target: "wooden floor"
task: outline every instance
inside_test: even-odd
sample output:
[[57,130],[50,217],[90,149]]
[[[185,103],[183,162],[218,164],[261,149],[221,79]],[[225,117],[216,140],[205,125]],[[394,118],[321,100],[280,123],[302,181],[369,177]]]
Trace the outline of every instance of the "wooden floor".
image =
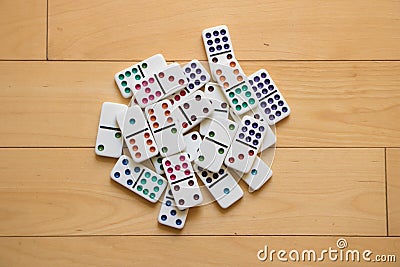
[[[0,8],[0,266],[267,266],[282,265],[280,261],[260,262],[256,253],[266,245],[273,250],[310,249],[321,250],[336,246],[337,239],[346,238],[349,249],[371,250],[376,254],[397,255],[397,263],[376,263],[372,266],[399,266],[400,252],[400,1],[331,0],[239,1],[204,1],[194,4],[183,1],[119,1],[91,0],[77,2],[64,0],[1,0]],[[277,125],[277,148],[272,167],[275,175],[261,191],[251,194],[245,192],[244,199],[228,210],[219,209],[216,204],[191,209],[185,228],[179,232],[157,225],[158,204],[152,206],[109,180],[109,173],[116,160],[94,156],[94,146],[101,103],[105,101],[129,102],[120,96],[113,80],[113,74],[134,62],[161,52],[169,61],[186,62],[194,58],[206,60],[201,38],[201,29],[225,23],[230,30],[236,55],[246,73],[250,74],[260,68],[266,68],[275,80],[292,109],[292,115]],[[326,262],[320,263],[296,262],[284,266],[361,266],[366,263]]]

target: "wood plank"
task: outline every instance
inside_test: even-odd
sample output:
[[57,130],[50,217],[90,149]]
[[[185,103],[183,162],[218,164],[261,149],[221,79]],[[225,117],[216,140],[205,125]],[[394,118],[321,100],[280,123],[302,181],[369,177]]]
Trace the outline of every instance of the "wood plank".
[[[272,167],[274,174],[270,182],[260,191],[250,194],[241,182],[245,193],[244,198],[229,209],[223,210],[215,203],[190,210],[185,228],[180,232],[158,225],[157,218],[160,202],[155,205],[143,201],[140,197],[112,181],[108,176],[116,160],[109,158],[97,157],[92,149],[87,148],[65,149],[52,149],[0,149],[0,167],[2,171],[0,181],[0,235],[6,236],[69,235],[143,235],[152,234],[167,235],[172,234],[199,235],[279,235],[283,234],[306,235],[362,235],[379,236],[386,235],[384,149],[277,149]],[[273,152],[263,154],[263,159],[270,163]]]
[[49,57],[56,60],[67,59],[91,59],[138,60],[159,52],[163,53],[168,59],[175,60],[206,59],[201,39],[202,29],[226,23],[230,29],[236,55],[239,60],[310,60],[318,59],[385,60],[400,59],[400,23],[398,16],[400,1],[371,1],[355,0],[349,4],[341,0],[329,1],[311,0],[295,1],[291,0],[279,1],[253,1],[239,2],[207,0],[191,5],[181,1],[172,1],[165,5],[152,1],[86,1],[77,6],[72,2],[65,0],[50,0],[49,5]]
[[[365,266],[372,263],[365,260],[375,260],[376,256],[386,255],[396,255],[395,262],[373,262],[373,266],[398,266],[400,247],[400,238],[346,237],[348,248],[338,249],[337,244],[338,237],[327,237],[259,236],[255,237],[233,236],[228,237],[216,236],[184,236],[145,237],[121,236],[107,237],[102,236],[98,237],[32,237],[28,238],[14,237],[0,238],[0,263],[4,266],[69,266],[73,267],[82,266],[200,266],[284,266],[291,265],[300,266]],[[279,261],[276,252],[271,260],[261,261],[257,258],[258,250],[264,250],[267,244],[269,253],[272,249],[277,251],[285,249],[288,262]],[[313,250],[321,261],[309,261],[306,253],[304,261],[300,260],[304,250]],[[299,261],[290,260],[288,254],[292,249],[299,252]],[[321,250],[329,250],[340,250],[332,253],[332,260],[336,255],[337,261],[330,260],[329,254],[323,254],[325,258],[321,258]],[[360,255],[360,261],[352,261],[351,250]],[[363,259],[364,250],[371,250],[371,254],[367,259]]]
[[[278,139],[278,146],[285,147],[400,147],[400,124],[397,123],[400,112],[400,62],[289,62],[245,61],[241,64],[248,75],[261,68],[267,68],[277,83],[292,109],[292,115],[277,125]],[[105,101],[128,103],[128,100],[122,98],[113,80],[113,74],[131,63],[125,62],[0,62],[0,126],[0,147],[83,147],[94,146],[101,105]]]
[[[0,73],[0,107],[1,139],[9,139],[1,145],[22,147],[26,146],[57,147],[94,146],[102,102],[108,101],[112,102],[129,103],[121,97],[113,79],[113,74],[128,63],[113,64],[101,63],[66,62],[0,62],[0,69],[5,72]],[[88,68],[93,68],[90,72]]]
[[400,236],[400,209],[399,205],[400,201],[400,149],[387,149],[386,153],[387,165],[387,191],[388,213],[388,226],[390,236]]
[[1,41],[0,50],[0,59],[22,59],[26,60],[31,59],[46,59],[47,12],[47,0],[2,0],[0,3],[0,37]]

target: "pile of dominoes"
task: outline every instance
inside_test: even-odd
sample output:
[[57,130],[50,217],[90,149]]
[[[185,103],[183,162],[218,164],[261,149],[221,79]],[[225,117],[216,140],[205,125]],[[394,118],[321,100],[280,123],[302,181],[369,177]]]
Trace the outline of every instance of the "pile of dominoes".
[[[167,64],[163,56],[158,54],[115,74],[115,81],[123,97],[132,99],[129,105],[105,102],[102,107],[95,150],[97,155],[108,157],[119,158],[111,172],[111,179],[132,191],[152,203],[158,202],[165,191],[158,219],[160,224],[179,229],[184,227],[189,208],[201,205],[204,200],[198,182],[198,177],[222,208],[227,208],[242,198],[243,192],[238,183],[240,179],[248,184],[250,192],[260,189],[272,175],[272,170],[257,154],[276,143],[276,137],[270,127],[289,115],[290,108],[267,71],[262,69],[247,77],[244,73],[235,57],[228,29],[224,24],[204,30],[202,35],[212,77],[215,83],[211,82],[211,76],[198,60],[193,60],[182,67],[178,63]],[[150,159],[152,168],[146,167],[144,163]]]

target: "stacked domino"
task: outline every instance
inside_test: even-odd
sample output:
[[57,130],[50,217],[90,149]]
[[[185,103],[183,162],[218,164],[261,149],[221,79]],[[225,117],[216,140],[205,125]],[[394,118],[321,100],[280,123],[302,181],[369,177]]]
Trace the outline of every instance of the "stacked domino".
[[[211,73],[210,75],[198,60],[193,60],[182,67],[176,63],[168,64],[160,53],[115,74],[115,81],[123,97],[132,99],[129,106],[121,104],[106,102],[102,105],[95,150],[98,156],[119,158],[110,175],[113,180],[150,202],[154,203],[162,199],[162,204],[158,218],[160,224],[179,229],[184,227],[189,208],[198,206],[204,201],[197,178],[202,182],[222,208],[227,208],[242,198],[243,192],[237,181],[231,173],[236,173],[249,187],[250,192],[260,189],[272,175],[272,170],[257,154],[276,143],[276,138],[270,127],[290,114],[290,108],[277,87],[266,70],[262,69],[249,76],[245,75],[234,54],[228,28],[224,25],[203,30],[202,35]],[[153,168],[145,167],[148,161],[152,163]],[[212,76],[214,82],[210,82]]]

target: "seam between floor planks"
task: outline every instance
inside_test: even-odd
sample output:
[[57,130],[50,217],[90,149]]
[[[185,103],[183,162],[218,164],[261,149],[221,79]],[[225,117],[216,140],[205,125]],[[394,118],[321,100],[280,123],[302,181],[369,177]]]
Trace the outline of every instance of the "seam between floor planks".
[[[109,60],[101,59],[97,60],[93,59],[89,59],[85,60],[86,59],[0,59],[0,62],[58,62],[100,62],[98,63],[105,62],[114,62],[112,63],[125,62],[130,63],[135,62],[139,62],[145,59],[144,57],[140,59],[124,60]],[[271,60],[263,59],[246,59],[242,60],[238,59],[238,61],[245,62],[399,62],[400,59],[391,59],[387,60],[383,59],[365,60],[360,59],[342,60],[322,60],[324,59],[318,60],[319,59],[311,60],[299,60],[277,59],[269,59]],[[189,62],[195,58],[181,59],[174,59],[166,58],[167,63],[178,62]],[[202,62],[208,62],[205,60],[199,60]]]
[[389,235],[400,235],[400,209],[398,205],[400,197],[400,149],[394,149],[388,148],[385,153],[386,157],[387,177],[387,200],[389,224]]
[[[215,203],[192,211],[187,228],[179,234],[221,234],[306,235],[310,234],[335,235],[386,235],[384,166],[383,149],[308,149],[300,150],[287,148],[278,150],[273,166],[274,178],[261,190],[255,194],[245,194],[245,199],[227,211],[218,209]],[[8,155],[2,165],[5,169],[1,185],[2,208],[5,218],[1,231],[1,235],[52,235],[113,234],[171,234],[167,229],[159,227],[154,219],[158,213],[158,207],[146,205],[139,197],[109,180],[109,173],[116,160],[96,157],[92,149],[69,149],[59,153],[59,149],[51,149],[1,150],[2,155]],[[13,179],[18,173],[18,162],[23,158],[29,171],[23,176]],[[41,161],[42,157],[53,158],[48,164]],[[338,176],[336,166],[342,166],[343,174]],[[247,217],[253,227],[245,227]],[[211,232],[208,227],[210,223],[216,226]],[[299,226],[293,229],[292,222],[297,222]],[[262,158],[268,161],[268,153]],[[29,203],[25,203],[25,199],[33,199]],[[250,208],[254,209],[250,213],[245,211]],[[319,168],[315,167],[315,162],[319,162]],[[321,190],[329,189],[324,195]],[[134,210],[129,209],[136,202]],[[74,209],[74,215],[69,212]],[[320,184],[322,178],[325,182]]]
[[386,204],[385,202],[386,208],[386,236],[389,236],[389,218],[388,201],[388,191],[387,174],[387,148],[384,148],[384,157],[385,175],[385,196]]
[[[184,11],[191,7],[183,6],[178,2],[162,8],[154,3],[143,4],[142,9],[156,11],[164,15],[160,17],[142,17],[146,12],[138,15],[138,21],[129,22],[130,15],[111,3],[102,3],[95,5],[89,2],[78,9],[66,1],[52,1],[50,5],[49,20],[51,21],[49,46],[50,58],[125,58],[131,56],[136,58],[145,53],[161,47],[169,46],[168,52],[173,57],[186,57],[191,54],[205,58],[204,48],[200,48],[201,43],[201,31],[214,25],[227,24],[231,32],[233,45],[238,54],[242,54],[248,58],[266,57],[277,58],[361,58],[370,59],[376,57],[388,58],[393,57],[398,58],[396,47],[398,35],[396,31],[397,20],[394,11],[399,3],[384,1],[379,4],[366,4],[362,1],[354,1],[341,12],[332,13],[331,11],[343,8],[341,1],[333,1],[327,4],[315,5],[315,1],[306,1],[300,4],[292,1],[277,3],[238,4],[233,6],[222,2],[210,10],[205,2],[192,11],[203,20],[194,22],[190,14]],[[175,12],[181,9],[182,20],[189,22],[182,25],[173,20],[165,19]],[[83,26],[71,18],[87,18],[89,15],[91,19],[102,18],[98,23],[87,23]],[[159,31],[159,38],[149,45],[146,41],[151,35],[153,30]],[[125,29],[131,29],[133,33],[129,36],[120,34],[120,23],[125,24]],[[227,14],[222,20],[215,17],[216,9]],[[251,21],[241,16],[249,11],[253,15]],[[273,30],[264,27],[266,21]],[[118,49],[111,49],[115,44],[119,44]],[[289,12],[294,16],[281,16]],[[126,6],[134,8],[133,3]],[[119,16],[109,16],[115,13]],[[171,48],[170,43],[176,43]],[[135,49],[132,53],[132,45]]]
[[0,235],[0,238],[72,238],[95,237],[166,237],[170,236],[191,237],[253,237],[251,236],[258,237],[342,237],[361,238],[359,237],[368,238],[396,238],[400,237],[400,235],[358,235],[346,234],[342,235],[336,234],[332,235],[320,234],[266,234],[205,234],[182,234],[184,235],[176,234],[86,234],[84,235]]
[[48,55],[49,49],[49,0],[46,0],[46,61],[50,60],[49,59]]
[[[243,62],[249,73],[268,64],[268,68],[294,111],[291,116],[278,124],[278,146],[293,147],[388,147],[397,146],[400,142],[400,128],[394,121],[399,108],[399,94],[397,88],[400,83],[397,73],[400,67],[398,62],[362,63],[358,62],[348,63],[287,63]],[[9,147],[20,146],[49,146],[91,146],[95,138],[100,106],[105,101],[128,102],[120,96],[111,74],[127,63],[120,63],[71,62],[41,62],[37,63],[3,62],[1,66],[3,73],[1,84],[4,89],[1,93],[1,99],[4,103],[2,110],[3,137],[1,145]],[[83,133],[77,135],[77,131],[67,125],[75,120]],[[29,70],[31,74],[23,80],[19,79],[18,70],[22,71]],[[98,79],[93,81],[92,68],[96,68]],[[32,135],[22,137],[24,132],[31,132],[34,128]],[[50,125],[44,121],[53,121]],[[9,104],[16,101],[15,105]],[[22,145],[23,139],[26,145]]]

